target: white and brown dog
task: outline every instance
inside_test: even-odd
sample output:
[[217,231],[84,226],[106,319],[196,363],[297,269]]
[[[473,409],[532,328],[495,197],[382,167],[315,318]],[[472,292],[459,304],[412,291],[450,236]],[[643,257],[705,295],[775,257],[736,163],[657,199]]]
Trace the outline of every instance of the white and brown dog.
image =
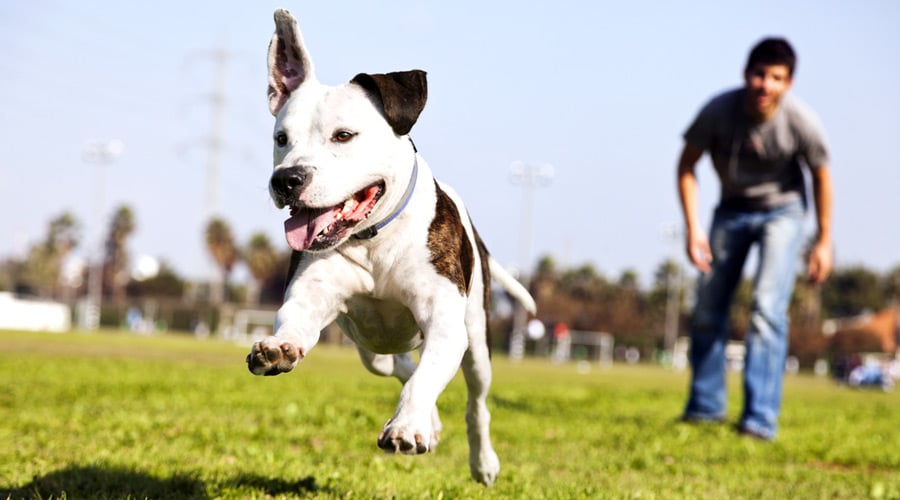
[[[499,473],[499,462],[490,442],[486,398],[491,380],[488,322],[491,277],[533,312],[534,302],[526,290],[489,256],[457,194],[434,179],[427,163],[417,152],[408,135],[425,104],[427,91],[425,72],[417,70],[384,74],[358,74],[348,84],[332,87],[318,82],[294,17],[283,9],[274,13],[276,28],[268,50],[270,111],[276,118],[274,130],[274,169],[269,187],[278,208],[290,207],[291,216],[285,223],[286,240],[294,251],[285,300],[276,317],[275,335],[254,344],[247,360],[250,371],[258,375],[274,375],[292,370],[317,342],[323,328],[335,320],[356,344],[364,366],[374,374],[397,377],[403,384],[397,408],[377,438],[378,447],[390,452],[421,454],[435,449],[441,427],[435,401],[461,365],[469,394],[466,417],[472,477],[490,485]],[[409,351],[422,348],[417,367]]]

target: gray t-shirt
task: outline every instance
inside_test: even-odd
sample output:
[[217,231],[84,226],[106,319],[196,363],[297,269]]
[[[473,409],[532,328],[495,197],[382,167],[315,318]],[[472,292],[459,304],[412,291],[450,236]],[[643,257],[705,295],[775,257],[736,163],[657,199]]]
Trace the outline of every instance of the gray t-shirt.
[[806,200],[802,167],[817,168],[825,165],[829,162],[823,129],[816,115],[806,106],[788,93],[783,96],[776,114],[766,122],[756,123],[749,118],[743,108],[745,89],[741,88],[720,94],[707,103],[684,134],[684,141],[708,152],[721,182],[720,206],[733,209],[752,210],[776,208],[798,199]]

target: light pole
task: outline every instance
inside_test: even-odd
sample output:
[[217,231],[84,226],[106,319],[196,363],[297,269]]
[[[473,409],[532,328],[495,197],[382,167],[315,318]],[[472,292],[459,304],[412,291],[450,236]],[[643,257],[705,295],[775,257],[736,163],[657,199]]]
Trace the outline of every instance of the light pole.
[[[550,184],[554,175],[554,167],[549,164],[529,164],[522,161],[514,161],[510,166],[509,171],[511,184],[524,187],[522,227],[520,238],[519,258],[520,262],[520,278],[526,285],[529,280],[529,269],[531,265],[531,255],[533,240],[534,191],[537,187],[546,186]],[[510,358],[516,360],[522,359],[524,355],[527,313],[520,303],[514,306],[513,329],[510,340]]]
[[[97,167],[96,184],[96,194],[94,202],[94,218],[96,245],[93,258],[88,257],[89,269],[88,287],[86,301],[79,318],[80,327],[89,330],[96,330],[99,326],[100,315],[102,300],[102,277],[104,253],[103,228],[103,214],[105,202],[105,188],[106,166],[112,164],[124,151],[124,142],[120,140],[107,140],[105,141],[92,141],[85,144],[83,150],[83,160],[87,163],[94,163]],[[94,265],[89,265],[92,260]]]
[[[680,267],[674,253],[671,262],[673,268],[668,271],[666,276],[667,296],[664,331],[664,347],[667,354],[674,357],[674,348],[678,333],[678,329],[680,302],[679,298],[682,279],[682,273]],[[679,226],[675,224],[668,224],[661,229],[662,237],[673,243],[677,244],[683,241],[683,232]]]

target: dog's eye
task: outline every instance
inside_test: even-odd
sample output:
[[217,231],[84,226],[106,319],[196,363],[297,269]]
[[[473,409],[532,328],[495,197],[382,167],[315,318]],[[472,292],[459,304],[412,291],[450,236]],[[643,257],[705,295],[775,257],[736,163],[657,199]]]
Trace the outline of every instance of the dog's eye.
[[345,143],[351,140],[356,134],[345,130],[339,130],[334,133],[332,139],[334,142]]
[[287,134],[283,132],[279,132],[275,135],[274,139],[277,145],[282,147],[286,145],[287,145],[288,141]]

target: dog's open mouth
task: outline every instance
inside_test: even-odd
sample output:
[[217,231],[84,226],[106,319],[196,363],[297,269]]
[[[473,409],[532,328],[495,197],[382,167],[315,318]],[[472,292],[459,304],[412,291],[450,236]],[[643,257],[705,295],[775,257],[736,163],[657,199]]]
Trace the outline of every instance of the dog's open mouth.
[[321,250],[332,247],[344,239],[352,228],[361,222],[366,220],[385,190],[383,181],[360,190],[340,204],[330,207],[318,208],[291,206],[291,217],[284,222],[286,239],[291,248],[297,251],[316,250]]

